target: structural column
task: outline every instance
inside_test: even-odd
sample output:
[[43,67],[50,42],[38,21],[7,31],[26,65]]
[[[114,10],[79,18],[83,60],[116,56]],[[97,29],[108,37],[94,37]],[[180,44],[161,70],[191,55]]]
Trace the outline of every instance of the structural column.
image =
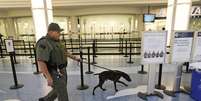
[[168,0],[167,15],[166,28],[168,31],[168,40],[167,44],[169,47],[170,43],[171,37],[173,33],[174,30],[188,30],[191,9],[192,4],[192,0]]
[[36,38],[36,42],[39,39],[43,36],[45,36],[47,32],[47,28],[49,23],[53,22],[53,18],[52,5],[52,0],[31,0],[32,12],[33,19],[35,28],[36,36],[35,34]]
[[[170,46],[171,44],[171,40],[174,36],[174,34],[173,32],[178,30],[180,31],[184,31],[188,30],[189,26],[190,13],[191,13],[192,0],[168,0],[168,4],[167,19],[166,29],[168,30],[168,40],[167,45]],[[180,92],[181,92],[180,90],[181,74],[182,76],[181,70],[182,72],[181,64],[184,64],[182,63],[177,63],[176,65],[174,79],[174,83],[172,89],[173,90],[165,90],[164,93],[171,96],[175,96],[175,93]]]

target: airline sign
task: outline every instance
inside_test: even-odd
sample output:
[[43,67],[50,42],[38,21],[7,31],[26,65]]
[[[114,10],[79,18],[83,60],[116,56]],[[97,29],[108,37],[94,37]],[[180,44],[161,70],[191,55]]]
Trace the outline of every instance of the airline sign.
[[201,6],[192,6],[191,12],[191,16],[201,16]]

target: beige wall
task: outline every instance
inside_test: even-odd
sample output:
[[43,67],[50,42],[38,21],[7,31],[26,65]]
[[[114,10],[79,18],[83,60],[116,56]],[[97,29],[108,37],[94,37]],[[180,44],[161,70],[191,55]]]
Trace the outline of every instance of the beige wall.
[[[147,13],[148,11],[146,5],[145,7],[137,6],[138,7],[134,6],[94,6],[86,7],[80,6],[82,7],[74,7],[70,8],[70,7],[57,8],[53,8],[54,17],[55,16],[74,16],[89,15],[106,14],[140,14]],[[20,8],[16,9],[0,9],[0,17],[15,17],[32,16],[31,7],[30,9],[26,8]],[[165,5],[161,7],[151,7],[150,9],[150,13],[153,13],[160,16],[166,16],[167,13]]]
[[[59,16],[72,16],[89,15],[106,14],[140,14],[144,13],[141,11],[144,10],[140,7],[126,6],[92,6],[90,7],[83,7],[65,8],[65,7],[61,9],[62,8],[54,8],[53,11],[54,15]],[[28,16],[32,16],[31,7],[30,9],[24,8],[20,8],[16,9],[8,9],[0,10],[1,11],[0,16],[1,17],[13,17]]]
[[6,33],[7,36],[11,36],[16,37],[17,35],[15,24],[14,19],[12,18],[7,18],[5,19],[4,20],[4,21]]

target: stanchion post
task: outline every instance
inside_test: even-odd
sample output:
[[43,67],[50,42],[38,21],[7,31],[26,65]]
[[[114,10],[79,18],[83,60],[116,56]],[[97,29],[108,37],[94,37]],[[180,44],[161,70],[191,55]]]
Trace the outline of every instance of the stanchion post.
[[[83,90],[88,89],[88,86],[84,84],[84,79],[83,66],[83,62],[81,60],[80,65],[80,74],[81,78],[80,76],[81,80],[81,85],[76,88],[79,90]],[[83,54],[81,50],[80,53],[80,59],[83,59]]]
[[93,41],[92,49],[93,51],[93,59],[92,64],[97,64],[95,61],[95,53],[96,55],[95,50],[95,42]]
[[156,85],[155,86],[156,89],[165,90],[167,88],[163,85],[161,85],[162,75],[162,68],[163,64],[159,64],[159,71],[158,80],[158,84]]
[[30,57],[28,58],[33,58],[32,55],[32,53],[31,44],[29,40],[29,45]]
[[0,50],[1,58],[4,58],[3,53],[3,47],[2,49],[3,44],[2,46],[3,43],[0,43]]
[[78,40],[79,44],[78,42],[80,48],[81,46],[81,37],[79,33],[78,36]]
[[144,65],[141,65],[141,70],[137,72],[140,74],[147,74],[146,70],[145,72],[144,69]]
[[186,70],[182,72],[187,73],[191,73],[191,71],[189,69],[189,62],[185,62]]
[[94,56],[97,57],[96,53],[97,51],[97,39],[94,39],[94,54],[95,52]]
[[[98,52],[98,42],[96,38],[95,41],[96,45],[95,43],[96,52]],[[96,55],[96,57],[97,57],[97,56]]]
[[16,58],[16,54],[17,53],[13,52],[14,54],[13,55],[14,63],[17,64]]
[[24,51],[26,54],[26,49],[25,42],[23,39],[23,43]]
[[9,55],[10,55],[10,59],[12,68],[14,81],[14,85],[9,88],[12,89],[18,89],[23,87],[25,85],[19,84],[18,83],[16,74],[16,70],[15,69],[13,57],[14,53],[12,52],[10,52]]
[[65,51],[67,49],[66,44],[66,40],[64,40],[65,47]]
[[132,64],[134,62],[131,60],[132,56],[132,43],[130,41],[130,49],[129,56],[129,60],[130,61],[126,62]]
[[119,35],[119,52],[121,52],[121,39]]
[[35,74],[40,74],[38,66],[36,53],[36,49],[33,45],[34,50],[33,48],[34,52],[35,62],[36,68],[36,72],[32,73]]
[[91,71],[90,58],[90,47],[86,48],[88,49],[88,71],[84,73],[89,74],[93,74],[93,72]]
[[73,45],[72,38],[70,38],[70,42],[72,51],[73,53]]
[[[1,58],[6,58],[3,56],[3,40],[2,40],[2,36],[0,35],[0,53],[1,53]],[[1,34],[1,33],[0,33]]]
[[128,57],[127,50],[128,46],[127,48],[127,38],[125,42],[126,42],[125,52],[125,56],[123,57]]
[[124,48],[123,38],[121,38],[121,54],[123,54],[123,46]]

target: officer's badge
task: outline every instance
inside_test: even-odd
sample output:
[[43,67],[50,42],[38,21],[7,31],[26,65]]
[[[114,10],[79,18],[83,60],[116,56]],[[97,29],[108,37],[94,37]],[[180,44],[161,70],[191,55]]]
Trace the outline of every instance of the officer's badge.
[[46,47],[47,46],[40,44],[42,45],[39,45],[40,48],[45,49]]

